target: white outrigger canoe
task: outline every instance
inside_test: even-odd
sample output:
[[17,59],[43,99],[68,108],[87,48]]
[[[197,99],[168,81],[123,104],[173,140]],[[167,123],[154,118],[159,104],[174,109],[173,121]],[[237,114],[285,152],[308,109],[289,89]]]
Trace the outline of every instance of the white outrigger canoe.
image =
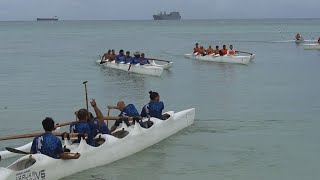
[[314,43],[312,44],[303,44],[303,48],[306,50],[320,50],[320,44],[318,43]]
[[[164,69],[169,69],[172,67],[173,63],[173,62],[168,63],[160,65],[161,64],[157,64],[153,61],[151,61],[151,64],[142,65],[138,64],[134,65],[131,65],[130,70],[128,71],[130,64],[128,63],[122,63],[124,62],[119,63],[119,64],[114,61],[111,62],[107,61],[101,61],[103,62],[103,66],[115,69],[118,69],[129,72],[141,74],[156,76],[161,76],[161,73],[162,75]],[[99,64],[100,64],[101,60],[97,60],[96,63]]]
[[217,55],[208,55],[204,56],[198,55],[189,54],[185,54],[185,57],[191,59],[206,61],[218,62],[227,63],[245,64],[247,64],[255,58],[255,56],[254,54],[250,56],[246,56],[232,55],[227,55],[223,56]]
[[126,131],[128,134],[124,137],[120,139],[110,135],[100,135],[101,138],[105,139],[104,143],[98,147],[93,147],[88,145],[84,139],[78,144],[70,144],[69,140],[64,140],[64,145],[74,153],[79,152],[81,155],[79,159],[75,160],[68,160],[54,159],[45,155],[41,154],[27,155],[19,159],[6,168],[0,168],[0,180],[23,180],[27,179],[48,180],[55,180],[72,175],[78,172],[99,166],[108,164],[133,154],[157,143],[168,137],[193,124],[195,116],[195,108],[190,109],[175,113],[172,111],[166,113],[170,114],[170,118],[166,120],[162,120],[154,118],[149,119],[154,123],[151,127],[147,129],[140,126],[139,123],[135,123],[135,125],[128,127],[123,122],[121,127],[116,131]]

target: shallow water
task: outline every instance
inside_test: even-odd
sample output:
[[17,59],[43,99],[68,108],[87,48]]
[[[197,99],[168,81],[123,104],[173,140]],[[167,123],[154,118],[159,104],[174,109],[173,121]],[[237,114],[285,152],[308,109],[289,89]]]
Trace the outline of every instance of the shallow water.
[[[88,80],[88,90],[89,98],[96,98],[98,105],[106,115],[106,105],[114,104],[120,99],[133,104],[140,110],[148,100],[148,90],[158,91],[168,110],[178,111],[192,107],[196,107],[196,119],[194,125],[171,137],[139,153],[111,164],[79,173],[64,179],[176,179],[235,179],[239,180],[258,179],[316,179],[320,177],[318,131],[320,110],[319,81],[320,51],[305,51],[300,44],[291,42],[296,32],[300,32],[306,40],[316,39],[319,35],[320,19],[289,20],[233,20],[167,21],[158,22],[148,21],[69,21],[47,22],[0,22],[0,99],[0,136],[42,131],[41,120],[47,116],[51,116],[58,122],[66,122],[74,119],[73,111],[85,106],[84,88],[81,82]],[[174,64],[172,70],[165,72],[160,78],[126,73],[121,71],[99,67],[93,61],[108,48],[145,52],[150,57],[172,60]],[[248,65],[241,65],[201,62],[185,59],[183,55],[190,52],[195,42],[205,45],[234,45],[235,49],[256,53],[256,61]],[[0,142],[0,148],[19,146],[31,140],[30,139]],[[0,162],[4,167],[15,159]],[[111,112],[116,115],[116,111]]]

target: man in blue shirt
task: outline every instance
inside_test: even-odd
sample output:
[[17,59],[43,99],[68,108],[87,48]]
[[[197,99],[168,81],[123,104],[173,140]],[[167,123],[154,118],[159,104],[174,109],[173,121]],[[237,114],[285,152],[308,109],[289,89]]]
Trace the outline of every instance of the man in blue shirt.
[[125,54],[124,56],[124,51],[122,49],[118,52],[120,53],[116,56],[116,63],[120,64],[118,63],[123,62],[124,62]]
[[130,124],[128,120],[129,117],[135,117],[134,119],[138,119],[137,117],[139,117],[139,114],[137,110],[133,104],[126,105],[123,101],[119,101],[117,104],[117,106],[108,106],[108,109],[117,109],[121,111],[119,115],[118,114],[119,119],[117,120],[116,120],[115,124],[111,127],[110,132],[113,132],[119,126],[121,122],[125,122],[127,126],[130,126]]
[[140,53],[139,52],[135,52],[134,55],[134,56],[131,61],[131,64],[139,64],[140,62]]
[[31,148],[30,153],[34,154],[39,153],[43,154],[56,159],[78,159],[81,155],[77,153],[73,155],[67,154],[69,153],[64,153],[60,139],[53,135],[52,132],[54,129],[55,124],[52,118],[46,117],[42,122],[43,127],[45,131],[45,133],[39,136],[34,138]]
[[[88,138],[86,140],[87,144],[94,146],[95,144],[93,138],[93,134],[89,125],[87,121],[88,121],[88,111],[85,109],[81,109],[77,111],[77,116],[79,120],[80,121],[74,122],[73,121],[70,125],[70,133],[76,133],[87,134],[88,136]],[[80,139],[73,141],[73,143],[80,143]]]
[[150,64],[149,60],[146,58],[145,59],[145,54],[143,53],[141,53],[140,64],[141,65]]
[[127,63],[125,64],[130,63],[131,63],[132,59],[132,57],[130,55],[130,51],[127,51],[125,56],[124,59],[124,63]]
[[109,131],[109,130],[105,122],[104,123],[104,118],[102,113],[98,107],[97,106],[95,99],[91,99],[93,100],[90,102],[92,106],[95,111],[96,115],[96,117],[94,117],[90,111],[89,115],[90,113],[90,117],[88,121],[88,124],[90,128],[92,135],[92,137],[95,137],[98,133],[105,134],[110,134]]

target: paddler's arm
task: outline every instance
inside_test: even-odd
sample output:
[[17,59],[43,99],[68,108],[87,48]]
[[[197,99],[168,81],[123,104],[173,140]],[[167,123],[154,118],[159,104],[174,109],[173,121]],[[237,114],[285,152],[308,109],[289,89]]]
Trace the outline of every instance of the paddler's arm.
[[100,110],[97,106],[95,99],[92,99],[90,102],[92,107],[94,108],[96,115],[98,119],[99,126],[102,126],[104,121],[102,112]]

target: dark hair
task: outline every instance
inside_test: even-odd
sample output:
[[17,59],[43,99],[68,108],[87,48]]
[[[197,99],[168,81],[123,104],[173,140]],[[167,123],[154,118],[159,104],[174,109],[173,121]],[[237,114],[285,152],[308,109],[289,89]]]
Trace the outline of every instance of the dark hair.
[[108,52],[109,53],[112,51],[109,49]]
[[219,48],[219,46],[216,46],[216,48]]
[[85,109],[80,109],[77,114],[78,119],[81,120],[88,120],[86,119],[88,116],[88,111]]
[[153,100],[160,95],[156,92],[150,91],[149,92],[151,101],[152,100]]
[[126,51],[126,54],[130,54],[130,51]]
[[119,52],[120,53],[124,52],[125,51],[121,49]]
[[223,45],[223,47],[226,47],[226,45]]
[[53,131],[54,129],[54,125],[55,123],[53,119],[49,117],[46,117],[42,122],[43,129],[46,131]]

